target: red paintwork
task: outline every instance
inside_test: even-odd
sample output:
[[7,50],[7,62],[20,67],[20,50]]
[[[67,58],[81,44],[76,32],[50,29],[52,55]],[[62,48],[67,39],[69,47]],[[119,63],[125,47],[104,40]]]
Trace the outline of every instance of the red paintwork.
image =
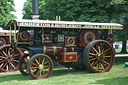
[[73,62],[77,61],[77,52],[65,52],[63,53],[59,53],[58,56],[58,62]]
[[65,40],[65,45],[68,46],[77,46],[78,42],[78,38],[76,37],[66,37]]
[[[97,31],[95,30],[82,30],[82,32],[80,34],[80,41],[83,47],[86,47],[87,44],[92,41],[95,40],[99,39],[99,35]],[[92,40],[90,42],[87,37],[90,36],[92,37]],[[88,34],[88,35],[85,34],[89,33]]]

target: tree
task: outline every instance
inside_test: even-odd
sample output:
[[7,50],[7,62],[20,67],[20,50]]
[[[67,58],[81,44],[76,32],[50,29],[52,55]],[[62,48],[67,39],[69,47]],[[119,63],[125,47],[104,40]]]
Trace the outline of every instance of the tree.
[[14,5],[14,1],[12,0],[0,0],[0,26],[2,27],[6,26],[7,22],[11,19],[14,18],[12,19],[16,18],[16,16],[10,12],[15,12]]
[[126,2],[122,0],[111,0],[113,1],[109,0],[45,0],[45,5],[39,8],[43,8],[41,9],[45,11],[39,12],[43,15],[41,15],[41,18],[46,19],[55,19],[56,14],[57,15],[60,15],[62,20],[68,20],[72,21],[73,20],[77,21],[81,21],[98,22],[109,22],[113,21],[112,22],[122,23],[125,21],[122,21],[124,17],[122,13],[121,12],[122,8],[121,8],[120,4],[124,4]]
[[[40,19],[46,19],[55,20],[55,17],[56,15],[60,15],[62,20],[68,20],[73,21],[71,20],[79,21],[100,22],[114,22],[123,24],[124,23],[124,19],[125,17],[124,13],[121,12],[124,10],[128,10],[121,6],[124,5],[125,5],[126,2],[123,0],[38,0],[39,4],[39,9]],[[31,0],[28,0],[24,5],[23,13],[24,17],[22,18],[28,18],[30,19],[32,11],[32,5]]]
[[[116,40],[114,41],[122,41],[122,48],[121,53],[126,53],[127,52],[126,48],[127,50],[126,46],[128,37],[128,30],[127,32],[128,26],[128,22],[127,24],[128,18],[128,2],[125,1],[123,4],[119,4],[120,10],[120,11],[122,14],[122,20],[121,18],[122,22],[120,22],[124,25],[124,29],[123,30],[118,32],[119,31],[114,31],[114,32],[116,39],[115,37]],[[118,17],[118,16],[117,15],[117,17]]]
[[23,19],[31,19],[32,9],[32,0],[28,0],[24,3],[23,10]]

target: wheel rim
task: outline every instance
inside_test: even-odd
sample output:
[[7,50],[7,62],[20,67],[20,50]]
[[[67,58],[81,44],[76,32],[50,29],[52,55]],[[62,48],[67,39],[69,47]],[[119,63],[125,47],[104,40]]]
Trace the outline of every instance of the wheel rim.
[[28,75],[27,67],[29,59],[30,59],[30,56],[26,54],[20,59],[19,64],[19,68],[20,72],[24,75]]
[[109,44],[105,42],[101,41],[103,42],[100,42],[94,43],[90,49],[88,56],[89,54],[88,59],[89,57],[89,63],[92,69],[96,72],[105,72],[109,70],[112,66],[114,61],[114,54],[113,50]]
[[6,46],[2,46],[0,50],[0,70],[7,72],[10,71],[14,71],[19,68],[18,67],[19,60],[21,56],[21,54],[18,48],[11,48],[10,45],[4,45]]
[[52,70],[53,67],[52,62],[50,58],[44,55],[37,55],[39,56],[35,56],[34,60],[33,58],[29,66],[29,70],[31,75],[32,75],[33,78],[40,79],[46,78],[51,74]]

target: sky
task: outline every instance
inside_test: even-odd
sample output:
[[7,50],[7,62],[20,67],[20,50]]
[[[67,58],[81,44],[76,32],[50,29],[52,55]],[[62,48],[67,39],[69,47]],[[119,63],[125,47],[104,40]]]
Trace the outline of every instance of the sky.
[[14,15],[17,16],[17,19],[22,19],[23,15],[22,14],[23,12],[22,11],[24,3],[25,2],[28,0],[14,0],[15,8],[16,12],[13,12]]

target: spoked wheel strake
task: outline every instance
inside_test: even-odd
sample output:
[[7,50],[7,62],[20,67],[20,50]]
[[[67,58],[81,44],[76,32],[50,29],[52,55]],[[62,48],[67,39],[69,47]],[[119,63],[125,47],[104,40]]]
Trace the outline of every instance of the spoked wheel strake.
[[92,42],[92,44],[88,45],[89,46],[85,49],[87,50],[88,48],[88,53],[84,51],[85,53],[84,57],[87,56],[89,57],[83,58],[87,60],[85,63],[86,66],[90,71],[95,72],[99,72],[97,73],[109,71],[113,64],[114,60],[114,54],[113,49],[110,45],[110,44],[105,41],[101,40],[97,41],[99,40]]
[[19,60],[21,56],[21,54],[18,48],[13,48],[9,45],[4,45],[6,46],[2,46],[0,50],[0,70],[4,71],[5,72],[9,72],[7,71],[11,72],[9,71],[14,71],[19,68],[18,67]]
[[40,79],[47,78],[52,72],[53,67],[52,60],[50,59],[51,58],[46,55],[42,54],[37,54],[35,55],[29,60],[28,67],[27,67],[29,75],[33,78]]

